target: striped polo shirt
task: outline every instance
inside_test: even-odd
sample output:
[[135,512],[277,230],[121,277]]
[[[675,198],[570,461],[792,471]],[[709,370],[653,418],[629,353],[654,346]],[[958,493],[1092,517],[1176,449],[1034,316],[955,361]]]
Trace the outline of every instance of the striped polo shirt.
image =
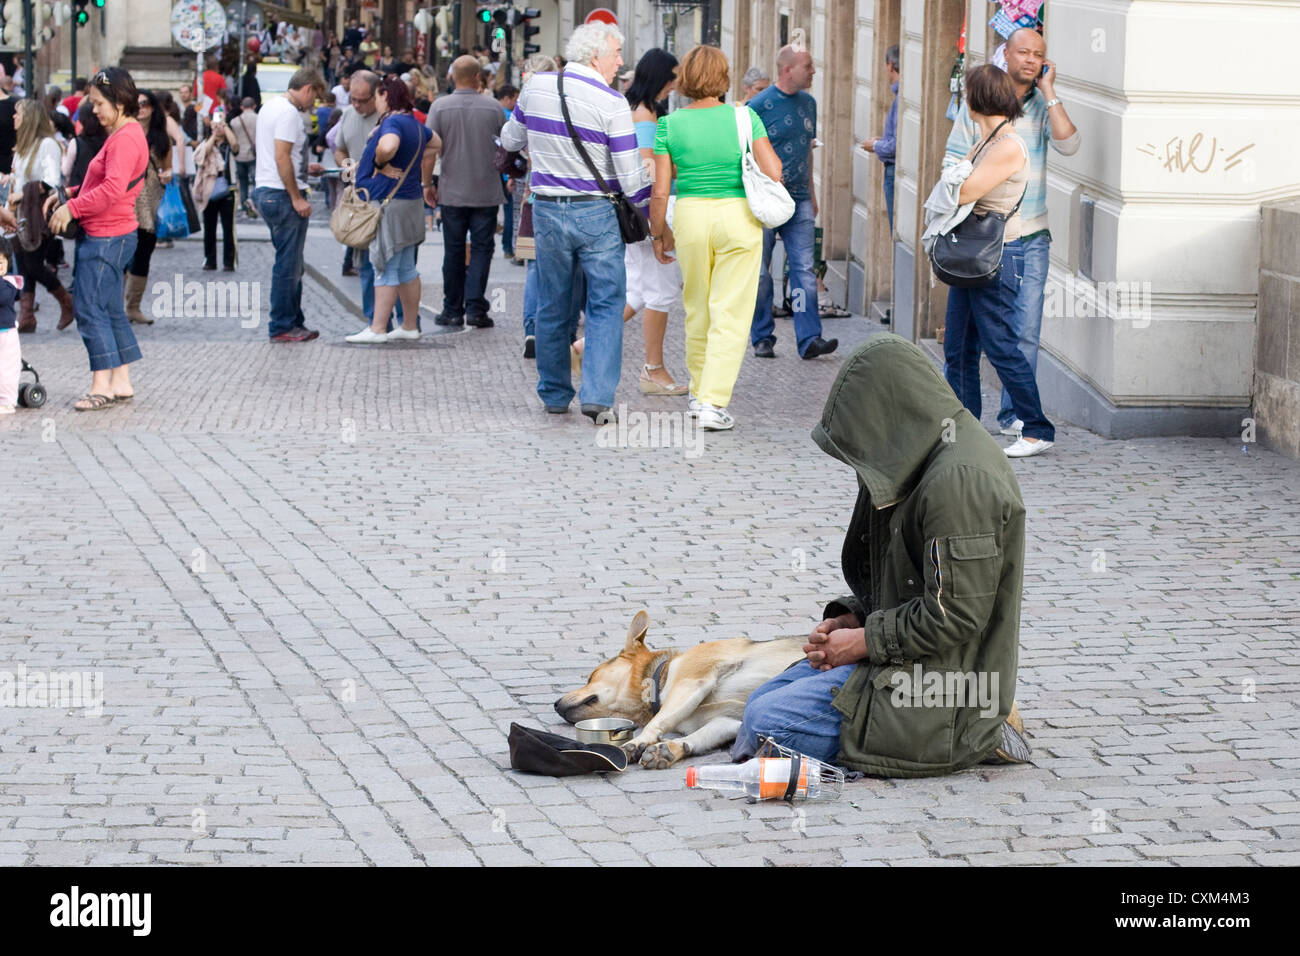
[[[1019,211],[1023,236],[1048,229],[1046,177],[1047,151],[1048,142],[1060,155],[1074,155],[1082,142],[1078,131],[1062,141],[1053,139],[1045,100],[1035,85],[1022,102],[1023,114],[1013,125],[1028,149],[1028,181]],[[964,101],[955,119],[947,143],[943,164],[945,168],[959,163],[974,146],[981,142],[981,135]]]
[[[632,203],[640,206],[648,202],[651,184],[642,163],[629,104],[623,96],[608,86],[593,68],[572,62],[564,67],[565,97],[575,130],[591,160],[611,190],[624,192]],[[597,195],[601,192],[568,133],[556,87],[557,73],[535,73],[522,90],[511,118],[501,132],[501,142],[507,150],[528,149],[531,166],[530,186],[535,193],[552,196]]]

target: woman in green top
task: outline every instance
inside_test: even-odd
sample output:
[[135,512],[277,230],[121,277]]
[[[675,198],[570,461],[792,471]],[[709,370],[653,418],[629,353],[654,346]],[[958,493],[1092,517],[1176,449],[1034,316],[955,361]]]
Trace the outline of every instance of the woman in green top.
[[[685,54],[678,71],[678,90],[694,102],[659,121],[655,144],[656,175],[650,206],[651,235],[658,260],[668,263],[676,250],[681,267],[686,318],[686,357],[690,380],[691,409],[706,430],[732,429],[734,418],[727,410],[747,345],[757,291],[762,251],[762,227],[750,210],[741,177],[741,146],[736,111],[741,108],[752,132],[754,156],[763,172],[779,182],[782,168],[760,119],[749,108],[723,105],[720,98],[730,86],[729,69],[725,54],[716,47],[700,45]],[[677,194],[672,229],[666,223],[669,192],[675,177]]]

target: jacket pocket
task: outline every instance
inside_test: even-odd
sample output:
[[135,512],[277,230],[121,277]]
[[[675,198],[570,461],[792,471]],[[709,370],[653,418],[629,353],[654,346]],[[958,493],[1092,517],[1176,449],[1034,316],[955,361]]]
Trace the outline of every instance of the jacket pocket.
[[945,576],[950,595],[955,598],[966,598],[986,596],[996,593],[1001,571],[1000,552],[993,532],[966,536],[952,536],[947,539],[947,551],[950,559]]
[[864,746],[865,753],[918,764],[943,765],[951,763],[958,707],[941,702],[927,704],[923,695],[924,683],[915,681],[916,668],[899,666],[883,669],[872,681],[872,698],[868,714]]

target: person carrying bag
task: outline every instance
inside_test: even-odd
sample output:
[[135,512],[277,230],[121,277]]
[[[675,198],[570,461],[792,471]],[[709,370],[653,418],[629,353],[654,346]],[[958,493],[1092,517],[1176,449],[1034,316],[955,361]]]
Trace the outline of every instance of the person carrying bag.
[[576,150],[591,173],[599,189],[613,205],[618,222],[621,236],[625,244],[635,244],[650,237],[648,222],[634,206],[622,191],[613,192],[595,166],[577,134],[573,126],[563,87],[564,74],[561,70],[557,75],[557,90],[566,127]]
[[794,214],[797,205],[782,182],[766,175],[759,166],[753,152],[753,135],[749,107],[742,105],[734,108],[736,124],[741,153],[741,177],[748,203],[755,217],[765,228],[772,229],[785,224]]
[[349,161],[342,167],[341,178],[344,185],[342,194],[330,218],[330,228],[335,238],[340,244],[356,249],[368,248],[378,234],[383,213],[391,200],[398,192],[421,154],[417,152],[410,161],[397,185],[386,198],[377,204],[370,202],[367,190],[355,186],[356,162]]

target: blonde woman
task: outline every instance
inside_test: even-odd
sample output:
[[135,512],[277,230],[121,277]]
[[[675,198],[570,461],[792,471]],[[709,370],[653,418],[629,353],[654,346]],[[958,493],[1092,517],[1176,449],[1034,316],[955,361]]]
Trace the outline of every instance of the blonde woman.
[[[729,430],[736,420],[727,410],[746,348],[757,293],[762,251],[763,228],[750,210],[741,177],[741,146],[737,126],[737,108],[720,102],[730,85],[727,56],[717,47],[700,45],[687,52],[677,71],[677,90],[694,102],[659,120],[654,149],[656,171],[650,206],[650,231],[656,257],[664,264],[677,259],[681,267],[686,318],[686,358],[690,379],[690,407],[705,430]],[[779,182],[783,168],[757,115],[743,107],[752,135],[753,153],[761,171]],[[675,179],[677,192],[673,229],[666,226],[667,203]]]
[[[15,144],[12,166],[12,181],[9,203],[16,215],[25,205],[31,214],[39,216],[48,199],[62,184],[62,150],[54,136],[54,130],[48,111],[37,100],[23,99],[18,102],[14,116]],[[61,312],[57,328],[62,330],[74,321],[73,299],[48,263],[47,252],[56,238],[45,229],[45,234],[36,248],[27,252],[19,241],[14,243],[19,270],[24,280],[17,329],[22,334],[36,331],[35,302],[35,285],[42,284],[59,303]],[[32,194],[25,204],[24,193]]]

